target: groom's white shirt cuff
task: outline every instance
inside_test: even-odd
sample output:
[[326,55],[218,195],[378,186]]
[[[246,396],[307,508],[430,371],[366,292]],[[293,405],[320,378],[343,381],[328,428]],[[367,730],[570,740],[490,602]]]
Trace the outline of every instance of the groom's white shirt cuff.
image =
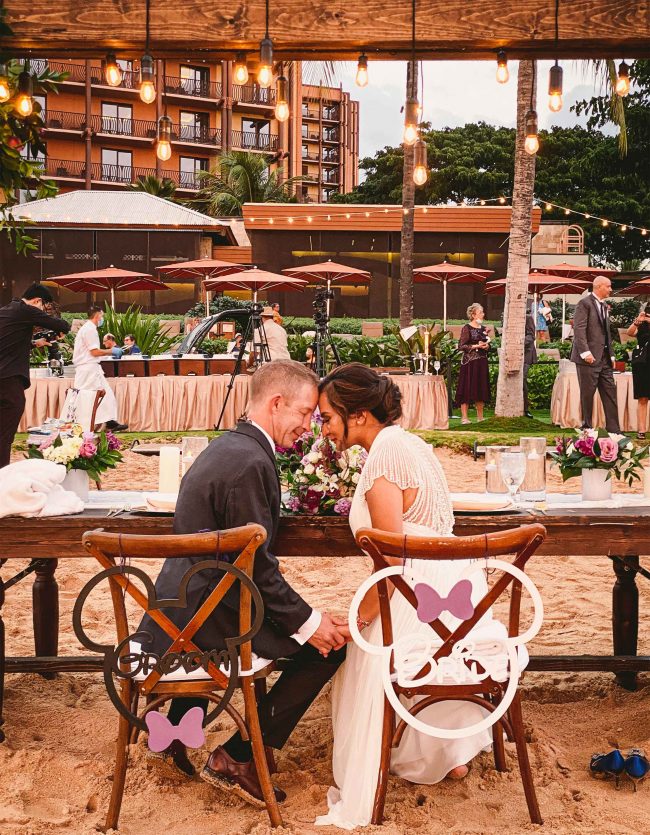
[[587,358],[586,357],[591,355],[591,351],[581,352],[580,357],[583,359]]
[[[289,636],[302,646],[313,636],[321,624],[322,616],[320,612],[313,609],[309,617],[298,630],[299,631]],[[272,438],[266,430],[251,419],[250,423],[254,426],[264,435],[268,442],[274,455],[275,455],[275,444]]]

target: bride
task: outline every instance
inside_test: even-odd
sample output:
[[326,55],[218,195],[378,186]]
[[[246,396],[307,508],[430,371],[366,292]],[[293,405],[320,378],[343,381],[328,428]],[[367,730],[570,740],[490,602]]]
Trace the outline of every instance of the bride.
[[[430,445],[396,425],[402,414],[400,390],[390,379],[361,364],[353,363],[336,368],[320,384],[319,408],[323,421],[323,432],[342,450],[359,443],[369,454],[354,495],[349,520],[353,534],[363,526],[412,535],[452,536],[454,520],[451,500],[444,473]],[[328,790],[328,813],[318,818],[315,823],[349,829],[370,824],[380,759],[384,697],[379,657],[366,654],[354,643],[349,644],[346,661],[334,680],[332,696],[333,734],[333,772],[336,785]],[[408,726],[398,747],[392,750],[390,772],[414,783],[433,784],[447,777],[460,780],[468,773],[468,764],[475,755],[492,746],[490,730],[463,739],[445,740],[422,735]],[[486,715],[481,707],[467,702],[447,701],[425,708],[419,715],[423,721],[445,728],[465,726],[479,721]],[[467,560],[451,561],[419,561],[414,573],[442,594],[447,594],[468,564]],[[418,621],[416,610],[398,592],[391,597],[391,611],[395,636],[432,631],[428,624]],[[375,587],[366,595],[359,609],[359,626],[369,643],[382,643],[378,596]],[[473,582],[472,600],[475,604],[488,590],[483,573]],[[476,628],[486,638],[492,626],[503,629],[488,611]],[[452,630],[461,622],[446,612],[440,619]],[[418,699],[405,700],[410,707]],[[387,558],[394,565],[403,561]]]

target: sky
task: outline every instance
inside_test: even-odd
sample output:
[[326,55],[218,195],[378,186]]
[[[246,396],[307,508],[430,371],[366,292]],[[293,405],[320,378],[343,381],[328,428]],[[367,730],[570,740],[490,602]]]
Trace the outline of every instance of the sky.
[[[510,79],[507,84],[498,84],[495,78],[496,62],[459,62],[424,62],[424,105],[423,121],[430,121],[433,128],[454,127],[481,120],[491,124],[514,127],[516,112],[517,61],[509,61]],[[355,85],[356,62],[337,63],[337,80],[360,104],[360,158],[371,156],[386,145],[399,145],[404,117],[400,112],[405,96],[406,62],[370,62],[368,87],[360,88]],[[585,123],[584,116],[581,120],[568,108],[576,101],[590,98],[599,92],[595,83],[591,66],[584,62],[564,61],[564,106],[559,114],[550,113],[547,104],[548,74],[552,61],[540,61],[538,65],[538,112],[540,128],[549,128],[554,124],[566,127]]]

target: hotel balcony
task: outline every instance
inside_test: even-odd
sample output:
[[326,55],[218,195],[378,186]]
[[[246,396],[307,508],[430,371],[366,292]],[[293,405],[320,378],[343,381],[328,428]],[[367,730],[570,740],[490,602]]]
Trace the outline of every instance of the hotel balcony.
[[203,99],[216,103],[220,102],[223,97],[222,82],[202,81],[178,77],[165,76],[165,93],[170,96],[174,96],[186,98]]
[[251,106],[257,106],[263,108],[275,108],[276,100],[275,88],[261,88],[258,84],[241,85],[233,84],[233,106],[237,109],[247,109]]
[[232,148],[250,151],[275,152],[278,148],[279,140],[279,136],[274,134],[260,134],[249,131],[231,131],[231,138]]
[[[93,184],[127,185],[137,182],[139,178],[149,176],[158,176],[165,179],[171,179],[176,185],[179,190],[197,191],[200,186],[197,174],[192,172],[162,170],[157,174],[156,168],[98,163],[91,163],[91,180]],[[84,160],[64,160],[49,158],[44,163],[44,170],[46,175],[62,182],[84,182],[86,177],[86,165]]]

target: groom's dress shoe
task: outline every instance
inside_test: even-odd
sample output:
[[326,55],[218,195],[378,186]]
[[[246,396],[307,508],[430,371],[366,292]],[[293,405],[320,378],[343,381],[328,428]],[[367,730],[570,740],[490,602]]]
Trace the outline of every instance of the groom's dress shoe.
[[[231,758],[220,745],[211,754],[200,775],[203,780],[219,788],[235,794],[249,803],[259,808],[265,808],[265,803],[253,760],[242,763]],[[279,788],[273,787],[274,792],[277,802],[283,802],[286,798],[286,793]]]

